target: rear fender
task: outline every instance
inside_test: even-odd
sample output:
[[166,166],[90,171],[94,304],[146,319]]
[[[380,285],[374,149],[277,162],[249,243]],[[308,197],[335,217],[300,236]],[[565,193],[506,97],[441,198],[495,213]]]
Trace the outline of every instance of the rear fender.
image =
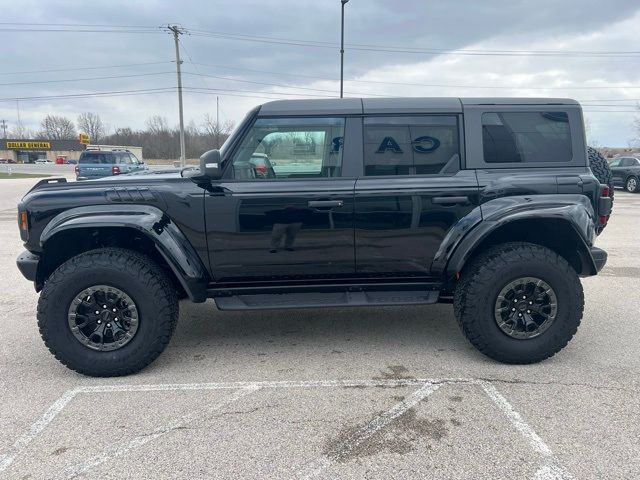
[[[537,195],[535,196],[514,196],[495,199],[481,205],[481,219],[476,215],[469,221],[474,225],[463,235],[458,232],[447,235],[432,264],[432,274],[450,277],[460,272],[479,247],[493,234],[508,226],[517,228],[518,222],[524,226],[526,221],[527,228],[548,225],[551,220],[559,225],[568,226],[572,238],[561,240],[574,242],[581,262],[582,275],[595,275],[597,271],[595,262],[589,249],[595,239],[595,214],[588,198],[583,195]],[[521,240],[527,241],[526,231],[523,231]],[[559,238],[550,238],[551,244]]]

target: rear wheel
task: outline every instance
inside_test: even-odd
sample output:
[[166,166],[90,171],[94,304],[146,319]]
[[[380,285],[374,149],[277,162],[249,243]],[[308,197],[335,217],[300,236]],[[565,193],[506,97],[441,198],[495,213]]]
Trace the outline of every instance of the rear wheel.
[[625,188],[628,192],[632,193],[636,193],[638,190],[638,179],[635,177],[630,177],[626,180],[625,184]]
[[48,348],[61,363],[78,372],[93,376],[116,376],[129,374],[140,370],[153,361],[165,348],[174,332],[178,316],[178,303],[176,293],[165,273],[150,258],[129,250],[114,248],[108,248],[90,251],[72,258],[60,266],[45,283],[38,304],[38,322],[41,334]]
[[459,324],[464,334],[477,349],[486,355],[501,362],[523,364],[538,362],[552,356],[566,346],[579,327],[584,307],[583,290],[577,274],[564,258],[544,247],[527,243],[513,242],[495,246],[479,255],[464,270],[454,296],[454,310]]

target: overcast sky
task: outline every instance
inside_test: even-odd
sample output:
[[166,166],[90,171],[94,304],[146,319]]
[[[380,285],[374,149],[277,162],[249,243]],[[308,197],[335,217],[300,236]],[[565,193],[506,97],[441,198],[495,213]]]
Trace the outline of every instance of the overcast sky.
[[[238,122],[249,108],[273,98],[308,98],[314,96],[336,96],[339,89],[340,0],[253,0],[163,1],[127,0],[92,1],[0,0],[1,21],[0,28],[0,115],[14,128],[19,110],[23,124],[36,131],[43,116],[51,112],[75,119],[80,112],[98,112],[110,127],[142,128],[150,115],[164,115],[172,126],[178,123],[176,91],[152,91],[176,86],[173,37],[156,27],[177,22],[189,32],[181,37],[185,92],[185,121],[201,124],[206,113],[215,115],[216,94],[220,100],[220,117]],[[636,0],[600,1],[578,0],[431,1],[423,0],[350,0],[345,9],[345,96],[549,96],[574,98],[582,102],[590,127],[590,138],[603,146],[626,146],[634,134],[632,125],[640,92],[640,3]],[[97,98],[29,99],[23,98],[80,94],[127,91],[127,95]],[[105,32],[106,27],[59,27],[60,23],[130,26],[117,33]],[[11,21],[44,25],[10,25]]]

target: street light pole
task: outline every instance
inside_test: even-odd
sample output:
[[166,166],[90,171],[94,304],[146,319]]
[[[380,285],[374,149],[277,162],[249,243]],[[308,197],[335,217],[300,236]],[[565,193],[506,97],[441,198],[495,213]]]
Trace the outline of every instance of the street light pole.
[[341,0],[341,51],[340,49],[341,56],[340,79],[340,98],[343,98],[343,81],[344,59],[344,10],[345,4],[350,0]]

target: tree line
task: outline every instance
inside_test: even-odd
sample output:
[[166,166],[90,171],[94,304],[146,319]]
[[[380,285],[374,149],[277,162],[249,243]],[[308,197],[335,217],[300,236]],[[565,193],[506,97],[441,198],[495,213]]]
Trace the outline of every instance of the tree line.
[[[150,116],[146,121],[144,129],[137,130],[127,127],[120,127],[112,128],[103,122],[99,114],[91,112],[86,112],[79,114],[75,123],[67,117],[55,115],[47,115],[41,122],[38,131],[33,131],[20,127],[10,131],[10,137],[22,139],[77,139],[80,132],[88,134],[92,144],[116,145],[121,146],[142,146],[144,158],[175,159],[180,157],[179,136],[179,127],[170,127],[166,118],[159,115]],[[221,147],[235,125],[230,121],[219,122],[207,114],[199,125],[192,121],[185,127],[185,153],[187,158],[198,158],[204,151]]]

